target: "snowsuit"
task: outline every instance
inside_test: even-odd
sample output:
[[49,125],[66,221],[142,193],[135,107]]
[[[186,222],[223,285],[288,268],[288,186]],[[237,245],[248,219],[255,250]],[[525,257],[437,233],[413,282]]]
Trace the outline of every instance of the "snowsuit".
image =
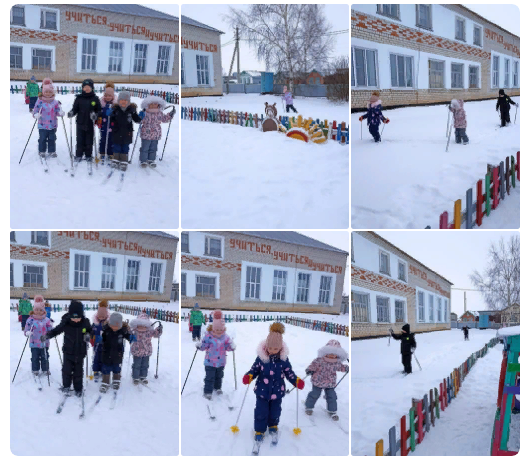
[[318,357],[307,367],[306,371],[312,374],[311,380],[313,387],[312,391],[308,395],[305,403],[306,409],[313,409],[323,390],[325,391],[325,396],[327,404],[327,410],[332,413],[337,412],[337,396],[335,390],[337,377],[335,372],[339,371],[344,372],[348,371],[348,366],[342,364],[340,358],[330,361],[323,357]]
[[291,108],[296,114],[297,112],[297,111],[293,105],[293,97],[291,92],[285,92],[282,98],[285,102],[286,106],[286,112],[289,113]]
[[29,341],[31,352],[32,371],[37,373],[40,369],[44,372],[49,370],[48,354],[49,342],[48,340],[43,343],[41,341],[41,337],[47,333],[53,328],[48,317],[44,317],[43,319],[39,319],[33,318],[33,311],[28,319],[23,333],[31,332],[31,336]]
[[[162,112],[166,105],[166,103],[162,98],[154,96],[149,96],[142,101],[141,106],[146,115],[142,120],[140,136],[141,137],[140,160],[141,163],[150,162],[154,162],[156,158],[158,142],[162,137],[161,123],[166,123],[171,121],[176,113],[172,112],[165,114]],[[149,105],[154,103],[158,104],[159,108],[155,110],[149,109]]]
[[224,373],[224,369],[226,364],[226,351],[233,351],[232,342],[231,338],[225,333],[219,337],[214,336],[209,330],[204,337],[201,343],[200,351],[206,351],[204,363],[205,367],[206,375],[204,382],[204,394],[212,394],[214,390],[221,390]]
[[64,332],[63,345],[62,350],[64,354],[62,371],[63,387],[69,389],[73,382],[75,392],[81,392],[83,388],[83,361],[87,353],[87,348],[84,336],[83,329],[85,329],[85,333],[90,333],[91,327],[89,319],[83,316],[80,322],[76,323],[71,320],[69,312],[62,316],[60,323],[54,328],[49,331],[48,338],[52,338]]
[[18,313],[21,317],[21,326],[24,331],[24,329],[27,321],[29,317],[29,315],[33,308],[31,303],[29,300],[25,299],[19,299]]
[[[106,102],[102,96],[101,101],[102,109],[99,117],[101,118],[100,129],[100,136],[99,153],[102,155],[112,156],[113,152],[113,134],[112,130],[109,125],[109,117],[108,112],[112,110],[113,105],[116,104],[116,101]],[[107,141],[107,150],[106,147],[106,139]],[[109,133],[107,132],[109,127]]]
[[191,309],[189,322],[192,327],[192,338],[193,340],[201,338],[201,328],[202,324],[206,324],[204,317],[201,311],[194,308],[195,309]]
[[[149,363],[149,359],[153,352],[152,343],[152,338],[159,338],[162,333],[162,327],[160,324],[155,330],[151,326],[150,321],[147,315],[142,312],[137,318],[132,321],[130,325],[132,332],[136,339],[132,344],[130,349],[133,356],[132,376],[134,380],[146,378],[148,374]],[[147,328],[144,330],[138,330],[139,325]]]
[[401,351],[402,361],[404,368],[404,372],[408,374],[412,373],[411,359],[412,357],[412,349],[415,349],[417,346],[414,334],[410,333],[410,324],[405,324],[402,328],[403,333],[399,334],[391,333],[391,336],[395,339],[401,341]]
[[381,121],[385,123],[386,119],[382,113],[382,103],[380,99],[373,103],[369,103],[367,113],[361,116],[363,119],[367,119],[367,123],[370,134],[371,134],[376,142],[380,142],[381,140],[379,128]]
[[33,111],[35,105],[38,99],[39,91],[39,87],[37,83],[30,80],[30,81],[27,82],[26,86],[26,90],[25,97],[26,95],[29,99],[29,111]]
[[57,118],[61,111],[61,106],[59,102],[54,99],[50,102],[46,102],[41,99],[39,99],[34,107],[33,114],[41,113],[38,124],[39,133],[38,148],[40,153],[46,153],[48,148],[48,153],[55,153],[56,149],[56,133],[58,125]]
[[113,150],[114,160],[122,162],[128,162],[129,145],[133,142],[133,121],[140,124],[141,120],[136,110],[137,106],[133,103],[132,103],[124,110],[117,104],[113,106],[110,117],[111,125],[113,132]]
[[87,159],[91,160],[94,140],[94,123],[91,118],[91,113],[95,113],[96,117],[101,111],[101,106],[99,98],[95,94],[93,90],[89,93],[83,92],[75,97],[72,109],[72,113],[76,116],[76,156],[79,161],[85,155]]
[[268,427],[278,426],[282,409],[282,400],[286,392],[285,377],[292,385],[296,386],[297,380],[297,376],[293,371],[288,358],[289,351],[287,346],[283,341],[283,346],[279,353],[274,355],[269,355],[266,349],[266,340],[259,344],[257,352],[258,355],[250,370],[245,374],[252,375],[253,379],[257,379],[254,389],[256,396],[256,404],[254,414],[254,426],[255,432],[264,433]]
[[457,103],[453,106],[453,102],[449,107],[449,109],[453,114],[455,133],[455,140],[457,144],[463,143],[465,144],[469,143],[469,139],[466,133],[467,124],[466,113],[464,109],[464,100],[452,100]]
[[98,320],[95,313],[93,320],[92,331],[91,329],[93,348],[93,361],[92,368],[94,373],[100,373],[102,370],[102,335],[103,331],[108,324],[108,320],[102,321]]
[[496,110],[500,110],[501,127],[505,127],[509,123],[511,122],[510,114],[510,110],[511,106],[516,104],[509,96],[505,94],[503,90],[501,90],[498,97],[496,106]]
[[464,334],[464,340],[469,340],[469,328],[466,326],[465,325],[462,329],[462,330]]
[[108,375],[112,372],[115,374],[120,374],[124,351],[123,340],[126,339],[131,342],[131,335],[125,326],[122,326],[118,331],[113,331],[111,327],[107,324],[102,333],[102,352],[101,356],[102,366],[102,375]]

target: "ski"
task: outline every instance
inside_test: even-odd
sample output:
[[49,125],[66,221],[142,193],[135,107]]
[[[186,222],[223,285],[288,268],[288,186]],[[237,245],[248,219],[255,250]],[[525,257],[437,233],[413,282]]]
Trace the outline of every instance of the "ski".
[[69,393],[64,393],[64,397],[62,398],[60,403],[56,411],[57,414],[60,414],[62,411],[64,407],[65,403],[69,396]]
[[117,394],[118,390],[113,390],[113,395],[112,402],[110,406],[110,409],[114,409],[116,405],[117,399]]
[[76,159],[73,164],[71,168],[71,177],[74,177],[76,173],[77,169],[78,166],[81,161],[80,159]]
[[[100,393],[95,402],[92,404],[87,413],[88,414],[92,412],[100,402],[104,394]],[[82,418],[81,415],[80,418]]]
[[213,412],[214,412],[214,410],[212,406],[213,405],[208,403],[206,404],[209,416],[209,418],[213,421],[217,420],[216,419],[216,417]]
[[49,169],[45,156],[41,156],[39,153],[38,155],[45,173],[48,173]]
[[145,388],[155,394],[156,392],[156,391],[147,385],[142,383],[139,383],[139,385],[143,386]]
[[162,177],[165,177],[165,175],[160,172],[156,167],[152,167],[150,170],[153,172],[155,172]]
[[117,192],[121,191],[124,183],[125,172],[123,171],[122,170],[120,177],[119,183],[117,188],[116,190]]
[[102,182],[102,185],[106,184],[108,182],[115,172],[116,169],[111,167],[111,171],[110,172]]
[[81,398],[81,413],[80,411],[79,419],[83,419],[85,416],[85,402],[84,398],[85,394],[83,391]]
[[270,433],[271,441],[270,446],[273,447],[277,446],[278,442],[278,438],[279,438],[278,434],[280,434],[277,432],[273,432],[275,433]]
[[[39,391],[42,391],[43,387],[42,386],[42,382],[40,376],[33,374],[33,372],[32,371],[32,375],[35,383]],[[38,378],[38,382],[37,380]]]
[[90,177],[93,173],[93,163],[92,158],[88,158],[86,162],[87,162],[88,172],[88,174]]
[[[260,450],[263,440],[259,441],[255,441],[253,447],[252,452],[252,456],[258,456],[260,451]],[[264,440],[264,437],[263,438]]]

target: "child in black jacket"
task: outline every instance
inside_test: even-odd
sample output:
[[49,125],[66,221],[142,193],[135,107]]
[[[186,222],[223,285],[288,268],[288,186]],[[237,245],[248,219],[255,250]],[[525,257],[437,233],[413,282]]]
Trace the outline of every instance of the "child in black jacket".
[[63,386],[62,390],[65,394],[69,393],[71,384],[73,383],[75,394],[81,397],[83,389],[83,363],[84,359],[87,354],[87,344],[90,340],[91,324],[88,318],[85,318],[82,303],[76,300],[72,300],[69,307],[68,313],[62,316],[61,323],[40,338],[44,342],[64,332],[63,347],[62,349],[64,354],[62,370],[62,374]]
[[516,103],[507,95],[505,93],[504,89],[499,89],[499,96],[497,100],[496,108],[497,112],[500,108],[501,127],[505,127],[507,123],[511,123],[510,112],[511,105],[515,105],[519,107],[518,103]]
[[391,336],[395,339],[401,341],[401,351],[402,361],[404,368],[404,374],[411,374],[412,372],[411,360],[413,351],[416,349],[417,345],[415,339],[414,334],[410,333],[410,324],[405,324],[402,328],[401,334],[395,334],[391,328],[390,330]]

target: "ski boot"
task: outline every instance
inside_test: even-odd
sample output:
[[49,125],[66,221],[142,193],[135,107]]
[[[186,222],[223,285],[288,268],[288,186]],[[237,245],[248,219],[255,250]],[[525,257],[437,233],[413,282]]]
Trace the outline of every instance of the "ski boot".
[[55,152],[51,152],[53,153],[49,153],[49,157],[51,158],[55,158],[57,157],[57,153]]
[[156,168],[157,166],[156,162],[154,161],[150,161],[149,164],[150,168]]
[[133,384],[136,386],[140,384],[140,380],[138,379],[133,379]]
[[76,397],[81,398],[83,394],[83,391],[75,391],[75,395]]
[[146,168],[148,167],[148,163],[146,162],[141,162],[140,164],[141,168]]
[[39,152],[39,156],[44,159],[45,157],[46,159],[46,153],[44,152]]
[[71,391],[70,387],[66,387],[60,386],[59,389],[60,392],[65,395],[70,395]]
[[118,390],[120,386],[121,373],[113,373],[113,381],[112,386],[114,390]]
[[272,446],[276,446],[278,443],[278,427],[276,426],[270,426],[269,429],[268,429],[271,440],[271,444]]
[[330,416],[333,421],[339,421],[339,417],[336,412],[328,412]]
[[38,377],[40,373],[39,371],[32,371],[32,374],[36,377]]
[[219,396],[222,395],[223,395],[223,391],[220,389],[216,390],[215,388],[214,393]]
[[120,171],[125,172],[127,170],[128,162],[126,162],[120,161],[119,163],[119,167]]
[[50,376],[50,371],[48,370],[46,371],[42,371],[42,376]]
[[203,397],[208,400],[210,400],[208,401],[212,400],[212,394],[210,393],[204,393]]
[[264,440],[264,433],[259,432],[255,432],[255,441],[260,443],[261,442]]
[[101,376],[101,373],[99,372],[93,372],[94,377],[94,381],[96,384],[99,380]]
[[141,378],[140,377],[140,382],[145,385],[149,384],[148,383],[148,379],[145,377]]
[[313,409],[307,408],[305,411],[306,415],[311,416],[313,413]]
[[102,377],[102,383],[100,386],[99,390],[102,394],[107,392],[109,388],[110,384],[110,374],[103,374]]

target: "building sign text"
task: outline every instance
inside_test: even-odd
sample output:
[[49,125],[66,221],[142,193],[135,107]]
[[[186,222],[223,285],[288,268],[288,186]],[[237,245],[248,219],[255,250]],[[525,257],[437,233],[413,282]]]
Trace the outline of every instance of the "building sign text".
[[427,285],[435,290],[443,296],[450,299],[450,293],[446,291],[436,282],[428,278],[427,273],[421,270],[416,268],[410,264],[409,267],[409,274],[412,274],[422,279],[427,282]]
[[502,44],[505,50],[509,51],[515,54],[520,58],[520,48],[512,43],[505,42],[503,35],[489,29],[484,28],[485,33],[485,37],[500,44]]

